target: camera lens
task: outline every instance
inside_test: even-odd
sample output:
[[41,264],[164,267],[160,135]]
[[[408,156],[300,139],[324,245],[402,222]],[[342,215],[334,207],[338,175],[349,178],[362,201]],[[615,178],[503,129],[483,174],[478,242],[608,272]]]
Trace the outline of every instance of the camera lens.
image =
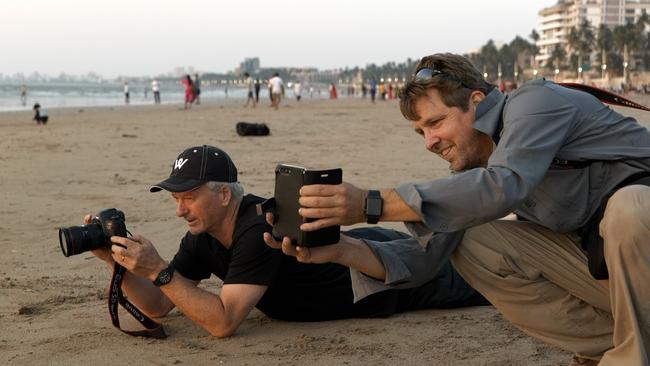
[[105,245],[106,238],[104,236],[101,225],[97,224],[88,224],[90,225],[74,226],[67,228],[59,228],[59,240],[61,249],[64,256],[67,257],[85,252],[91,250],[99,248]]

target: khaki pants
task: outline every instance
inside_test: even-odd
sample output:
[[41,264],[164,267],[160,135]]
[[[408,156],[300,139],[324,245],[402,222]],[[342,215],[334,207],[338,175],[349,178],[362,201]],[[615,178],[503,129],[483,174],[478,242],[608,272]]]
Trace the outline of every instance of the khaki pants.
[[609,280],[597,281],[588,272],[586,255],[580,250],[579,237],[574,234],[561,234],[532,223],[511,221],[495,221],[468,230],[453,257],[455,267],[468,283],[486,297],[506,318],[528,334],[543,341],[573,352],[584,358],[601,359],[600,365],[648,365],[650,346],[650,187],[636,185],[622,188],[611,197],[600,225],[600,232],[605,241],[605,257],[609,271]]

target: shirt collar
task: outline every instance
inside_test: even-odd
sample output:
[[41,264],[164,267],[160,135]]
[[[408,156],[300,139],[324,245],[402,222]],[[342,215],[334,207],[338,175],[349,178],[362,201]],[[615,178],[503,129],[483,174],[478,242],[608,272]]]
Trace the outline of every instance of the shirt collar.
[[505,104],[506,96],[497,89],[495,88],[477,105],[473,127],[478,130],[490,136],[494,135],[500,123],[499,123],[502,117],[502,112],[504,104]]

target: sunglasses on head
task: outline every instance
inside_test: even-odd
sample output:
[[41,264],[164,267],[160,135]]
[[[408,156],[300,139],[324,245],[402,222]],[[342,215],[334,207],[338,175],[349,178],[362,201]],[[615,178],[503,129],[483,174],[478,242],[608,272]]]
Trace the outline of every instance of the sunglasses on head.
[[463,81],[452,75],[447,74],[437,69],[432,68],[428,67],[424,67],[420,69],[415,73],[414,80],[417,82],[423,81],[427,81],[438,75],[443,75],[441,76],[447,77],[454,80],[458,82],[465,88],[469,89],[473,89],[465,84]]

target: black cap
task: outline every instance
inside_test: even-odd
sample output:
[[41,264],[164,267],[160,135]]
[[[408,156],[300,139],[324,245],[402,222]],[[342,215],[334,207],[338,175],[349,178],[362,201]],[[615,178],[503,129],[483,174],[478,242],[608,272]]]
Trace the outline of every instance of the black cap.
[[171,172],[168,178],[155,185],[150,188],[150,192],[157,192],[163,189],[172,192],[181,192],[190,191],[209,181],[228,182],[228,183],[237,182],[237,170],[233,162],[226,152],[213,146],[204,145],[187,149],[181,153],[173,163]]

